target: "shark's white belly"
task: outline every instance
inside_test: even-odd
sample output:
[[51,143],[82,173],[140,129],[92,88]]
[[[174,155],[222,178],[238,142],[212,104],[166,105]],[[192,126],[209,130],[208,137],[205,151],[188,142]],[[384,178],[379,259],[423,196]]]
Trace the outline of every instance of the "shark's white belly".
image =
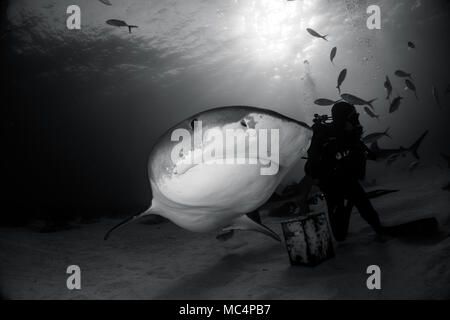
[[256,209],[267,201],[279,183],[283,173],[281,169],[276,175],[261,175],[261,164],[214,164],[202,163],[194,166],[181,174],[174,174],[170,177],[160,180],[156,186],[161,197],[156,196],[154,200],[166,211],[173,211],[174,215],[170,219],[180,226],[189,230],[198,231],[208,231],[226,226],[228,222],[244,214]]
[[245,164],[209,164],[203,163],[194,166],[182,174],[173,174],[171,178],[164,179],[159,185],[160,192],[167,198],[181,205],[199,207],[207,207],[213,209],[225,208],[234,212],[247,212],[252,209],[273,192],[279,182],[280,174],[272,175],[261,175],[260,169],[261,165]]

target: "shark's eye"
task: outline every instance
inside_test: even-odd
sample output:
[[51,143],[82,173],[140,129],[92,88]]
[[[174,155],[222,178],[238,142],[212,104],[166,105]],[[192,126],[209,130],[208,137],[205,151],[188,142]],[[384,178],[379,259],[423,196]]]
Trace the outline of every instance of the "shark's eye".
[[190,125],[192,130],[194,130],[194,125],[197,120],[195,117],[191,122]]
[[247,127],[247,124],[245,120],[243,118],[240,122],[241,125],[245,127]]

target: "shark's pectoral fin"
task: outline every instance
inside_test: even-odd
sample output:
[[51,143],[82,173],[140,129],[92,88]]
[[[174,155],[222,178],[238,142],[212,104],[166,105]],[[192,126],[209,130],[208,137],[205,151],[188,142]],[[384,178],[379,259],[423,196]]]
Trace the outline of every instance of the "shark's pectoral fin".
[[121,221],[121,222],[110,229],[109,230],[105,235],[103,240],[107,240],[112,232],[113,231],[130,223],[140,218],[153,213],[153,207],[150,207],[150,208],[143,212],[139,214],[134,215]]
[[278,241],[281,241],[280,237],[272,230],[266,226],[250,219],[248,216],[244,215],[234,220],[232,224],[229,226],[223,229],[223,231],[240,230],[254,231],[262,233]]

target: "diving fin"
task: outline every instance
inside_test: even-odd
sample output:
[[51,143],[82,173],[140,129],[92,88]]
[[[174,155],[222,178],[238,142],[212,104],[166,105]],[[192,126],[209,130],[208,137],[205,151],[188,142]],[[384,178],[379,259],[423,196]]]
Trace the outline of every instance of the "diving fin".
[[435,217],[430,217],[411,221],[404,223],[396,225],[383,227],[385,233],[389,235],[402,237],[403,236],[407,237],[408,236],[420,236],[431,235],[435,234],[439,232],[439,224]]

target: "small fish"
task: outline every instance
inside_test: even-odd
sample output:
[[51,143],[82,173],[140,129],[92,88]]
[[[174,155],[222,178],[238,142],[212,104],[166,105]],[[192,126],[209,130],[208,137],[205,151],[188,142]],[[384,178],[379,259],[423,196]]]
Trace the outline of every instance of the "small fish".
[[338,101],[334,101],[329,99],[324,98],[320,98],[316,100],[315,99],[314,104],[321,106],[329,106],[334,104]]
[[409,48],[411,49],[415,49],[415,44],[413,42],[409,41],[408,40],[408,44],[407,42]]
[[449,94],[450,92],[450,85],[448,85],[445,91],[445,95]]
[[392,113],[398,110],[399,107],[402,99],[404,98],[400,96],[397,96],[391,103],[389,109],[389,113]]
[[131,33],[131,29],[134,28],[138,28],[138,26],[132,25],[128,25],[125,21],[114,19],[109,19],[111,20],[107,20],[106,23],[112,26],[121,27],[128,27],[129,31],[129,33]]
[[110,1],[108,0],[98,0],[101,2],[106,5],[112,6],[110,5],[112,5]]
[[384,88],[386,89],[387,93],[386,99],[390,99],[392,92],[392,85],[388,76],[386,76],[386,79],[384,83]]
[[410,173],[414,171],[418,166],[420,163],[420,161],[416,160],[417,161],[413,161],[408,167],[408,170]]
[[368,107],[364,107],[364,111],[372,118],[376,118],[379,122],[379,117],[381,116],[377,115],[371,111]]
[[373,105],[371,104],[378,98],[371,99],[373,100],[366,101],[362,99],[351,94],[345,93],[343,94],[341,94],[342,99],[343,99],[349,103],[355,105],[367,105],[373,109],[374,109]]
[[408,77],[412,80],[412,75],[409,73],[405,72],[401,70],[396,70],[395,73],[396,76],[401,77],[403,78]]
[[335,87],[338,89],[339,95],[341,92],[340,87],[345,79],[346,78],[347,70],[348,69],[343,69],[339,74],[337,82],[337,86]]
[[391,140],[392,138],[388,133],[388,132],[390,128],[389,127],[383,132],[377,132],[369,134],[362,138],[363,143],[367,144],[372,143],[379,140],[381,138],[385,136],[390,138]]
[[406,79],[405,82],[406,88],[404,89],[408,89],[414,92],[415,95],[417,100],[419,100],[416,89],[415,85],[408,79]]
[[329,35],[323,35],[323,36],[319,34],[319,33],[314,30],[310,28],[308,28],[306,29],[308,33],[315,37],[325,39],[323,40],[329,41],[325,38]]
[[432,85],[432,94],[436,103],[439,107],[441,107],[440,102],[439,95],[438,91],[434,85]]
[[333,65],[334,65],[334,62],[333,61],[336,55],[337,51],[337,47],[333,47],[330,53],[330,60]]

